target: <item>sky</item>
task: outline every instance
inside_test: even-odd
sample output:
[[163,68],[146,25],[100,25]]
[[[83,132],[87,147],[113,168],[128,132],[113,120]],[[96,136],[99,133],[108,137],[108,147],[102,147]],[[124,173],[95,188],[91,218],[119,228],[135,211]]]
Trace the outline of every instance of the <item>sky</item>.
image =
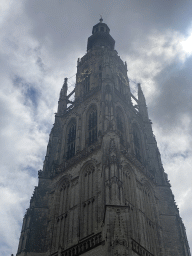
[[[172,190],[182,218],[185,225],[189,244],[192,249],[192,114],[192,2],[185,0],[144,0],[107,0],[103,1],[99,0],[0,0],[0,110],[1,114],[0,123],[0,150],[1,154],[0,171],[0,255],[6,256],[12,253],[16,254],[24,213],[28,207],[34,188],[38,184],[37,171],[42,168],[50,131],[54,122],[54,114],[57,110],[57,105],[60,91],[65,77],[69,77],[69,92],[74,88],[77,60],[86,53],[87,38],[91,35],[92,27],[99,22],[100,14],[110,28],[110,32],[116,43],[115,47],[122,60],[127,62],[130,81],[140,83],[145,94],[150,118],[153,123],[153,129],[161,155],[164,168],[172,185]],[[136,83],[130,82],[134,93]]]

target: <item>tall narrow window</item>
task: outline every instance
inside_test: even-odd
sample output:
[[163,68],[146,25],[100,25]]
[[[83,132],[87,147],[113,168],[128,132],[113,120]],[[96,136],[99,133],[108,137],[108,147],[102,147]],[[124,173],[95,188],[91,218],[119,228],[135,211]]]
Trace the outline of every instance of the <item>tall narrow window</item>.
[[124,167],[123,168],[122,176],[123,186],[124,196],[125,202],[128,206],[130,204],[134,205],[136,200],[135,195],[135,186],[136,186],[133,174],[132,173],[131,168],[130,166],[126,166]]
[[120,137],[120,142],[123,146],[124,144],[124,135],[123,137],[124,133],[123,118],[123,117],[120,110],[118,108],[117,110],[117,114],[116,119],[117,125],[117,129],[119,133]]
[[117,129],[122,132],[123,132],[123,125],[121,115],[120,117],[117,113]]
[[88,144],[90,145],[97,141],[97,111],[94,107],[94,110],[93,108],[89,114],[88,121],[88,126],[89,138],[89,142]]
[[102,77],[102,65],[99,65],[99,78],[101,81]]
[[90,73],[89,75],[88,70],[85,75],[85,79],[84,90],[85,93],[89,92],[90,88]]
[[[81,192],[81,215],[80,232],[80,237],[83,238],[93,233],[94,232],[95,224],[95,216],[97,197],[97,178],[98,173],[95,171],[95,167],[90,163],[83,171],[82,173]],[[81,224],[82,222],[83,224],[82,226]]]
[[75,155],[75,148],[76,132],[76,124],[77,123],[73,122],[69,125],[67,139],[67,159],[69,159]]
[[136,158],[141,162],[142,161],[141,152],[141,147],[140,143],[141,145],[140,138],[138,129],[135,125],[134,127],[133,134],[134,145],[135,153]]
[[[73,232],[78,229],[78,219],[75,217],[78,216],[78,208],[73,206],[77,205],[78,196],[77,194],[79,189],[78,188],[74,183],[72,185],[69,175],[65,175],[57,184],[55,192],[54,208],[54,213],[55,219],[53,231],[52,236],[52,246],[56,248],[60,246],[65,247],[70,243],[70,239],[67,239],[72,236]],[[73,221],[73,225],[71,224]],[[74,236],[75,238],[75,233]]]
[[123,78],[121,74],[118,78],[119,90],[119,91],[122,95],[124,91],[124,83],[125,83]]

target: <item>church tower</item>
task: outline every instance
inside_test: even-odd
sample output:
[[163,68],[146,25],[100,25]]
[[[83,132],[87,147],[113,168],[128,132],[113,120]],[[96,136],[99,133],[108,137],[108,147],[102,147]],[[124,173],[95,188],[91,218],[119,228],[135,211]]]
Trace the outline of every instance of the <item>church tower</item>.
[[[127,65],[123,62],[114,48],[115,42],[111,36],[109,27],[105,24],[101,18],[99,23],[93,26],[92,35],[88,38],[87,53],[77,61],[76,88],[67,96],[68,84],[66,77],[61,91],[54,125],[51,131],[43,168],[39,173],[39,182],[30,201],[30,206],[24,217],[18,249],[17,256],[98,256],[138,256],[191,256],[184,226],[174,199],[167,176],[162,166],[161,159],[148,114],[145,98],[139,83],[137,99],[131,94],[127,72]],[[138,103],[135,107],[132,103],[132,99]],[[73,100],[69,98],[74,95]]]

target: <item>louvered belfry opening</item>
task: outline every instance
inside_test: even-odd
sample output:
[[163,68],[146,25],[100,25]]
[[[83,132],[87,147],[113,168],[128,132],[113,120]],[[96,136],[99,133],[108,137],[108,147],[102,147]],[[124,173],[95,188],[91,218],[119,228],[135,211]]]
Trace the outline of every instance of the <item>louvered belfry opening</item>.
[[123,133],[124,131],[122,118],[121,114],[120,116],[118,112],[117,117],[117,128],[120,134],[120,142],[123,146],[124,144]]
[[85,77],[84,91],[85,93],[89,92],[90,88],[90,73],[89,75],[87,71]]
[[93,108],[95,109],[92,109],[89,115],[88,125],[89,137],[88,144],[90,145],[96,142],[97,140],[97,109]]
[[76,132],[76,123],[72,123],[69,127],[68,131],[67,140],[67,159],[68,159],[72,158],[75,154],[75,148]]

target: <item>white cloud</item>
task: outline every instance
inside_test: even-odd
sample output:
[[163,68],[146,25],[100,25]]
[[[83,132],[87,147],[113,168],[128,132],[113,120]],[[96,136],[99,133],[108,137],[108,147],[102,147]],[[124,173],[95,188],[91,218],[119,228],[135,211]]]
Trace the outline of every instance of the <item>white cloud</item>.
[[161,89],[161,87],[156,83],[155,78],[162,70],[171,65],[175,62],[180,64],[184,62],[188,56],[186,51],[182,48],[182,43],[184,39],[184,36],[177,32],[168,30],[161,33],[158,31],[153,31],[144,39],[142,43],[138,41],[132,45],[131,52],[125,58],[128,64],[128,73],[129,77],[138,83],[142,83],[145,95],[148,100],[149,105],[151,100],[153,102],[153,98],[157,96]]
[[185,38],[185,39],[181,41],[181,46],[182,44],[183,49],[188,55],[189,57],[192,53],[192,31],[191,33],[192,29],[190,29],[189,36]]

